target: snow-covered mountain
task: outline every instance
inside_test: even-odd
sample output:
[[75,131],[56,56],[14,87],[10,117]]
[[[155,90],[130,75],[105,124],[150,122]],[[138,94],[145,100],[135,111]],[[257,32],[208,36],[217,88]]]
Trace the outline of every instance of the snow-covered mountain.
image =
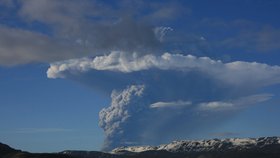
[[145,146],[123,147],[117,148],[110,152],[110,153],[98,151],[88,151],[66,150],[62,152],[58,153],[32,153],[16,150],[4,144],[0,144],[0,158],[280,158],[280,137],[263,137],[259,138],[244,138],[220,139],[222,140],[217,139],[196,141],[175,141],[171,143],[157,146]]
[[280,146],[280,137],[262,137],[260,138],[242,138],[220,139],[203,140],[197,141],[175,141],[171,142],[173,143],[156,146],[138,146],[124,147],[120,147],[115,149],[110,153],[117,154],[122,154],[130,152],[139,153],[139,152],[152,151],[166,151],[175,153],[188,152],[209,152],[213,151],[217,152],[217,151],[221,152],[230,151],[238,151],[254,149],[262,149],[269,146],[274,145]]

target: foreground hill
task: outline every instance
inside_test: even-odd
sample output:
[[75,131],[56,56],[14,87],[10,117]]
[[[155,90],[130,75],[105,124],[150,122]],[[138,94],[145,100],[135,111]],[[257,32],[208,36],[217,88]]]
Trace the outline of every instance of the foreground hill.
[[26,152],[19,150],[17,150],[12,148],[7,145],[0,143],[0,158],[73,158],[72,156],[63,154],[41,153],[32,153]]
[[6,145],[0,143],[0,158],[280,158],[280,137],[264,137],[260,138],[253,138],[241,139],[237,138],[229,139],[218,139],[195,141],[175,141],[171,143],[157,146],[145,146],[123,147],[117,148],[108,153],[96,151],[74,151],[68,150],[58,153],[53,154],[47,153],[43,154],[35,154],[13,149]]
[[4,157],[2,156],[14,153],[20,152],[22,151],[16,150],[12,148],[7,145],[0,143],[0,157]]

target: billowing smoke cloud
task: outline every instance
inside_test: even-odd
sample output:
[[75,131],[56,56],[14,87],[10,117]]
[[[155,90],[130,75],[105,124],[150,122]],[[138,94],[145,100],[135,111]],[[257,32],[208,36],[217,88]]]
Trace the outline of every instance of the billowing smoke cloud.
[[[146,104],[144,100],[142,100],[143,94],[145,87],[140,85],[141,86],[137,86],[133,85],[126,89],[121,92],[115,92],[117,91],[112,92],[111,99],[112,97],[112,102],[110,107],[102,109],[100,112],[100,121],[99,125],[104,129],[106,137],[105,143],[104,146],[106,147],[117,146],[120,144],[116,142],[119,142],[125,144],[125,142],[132,141],[128,139],[133,139],[138,140],[134,138],[126,138],[132,130],[136,130],[138,129],[133,129],[133,124],[136,122],[132,121],[133,118],[135,113],[140,113],[138,112],[144,111],[145,108],[147,108]],[[128,130],[122,130],[124,129],[130,129]]]
[[128,55],[121,52],[111,52],[110,54],[93,58],[86,58],[76,59],[52,63],[47,72],[48,78],[69,78],[82,82],[102,91],[106,94],[111,94],[112,101],[110,106],[100,111],[100,126],[104,129],[105,135],[104,150],[109,150],[115,147],[123,145],[157,144],[173,140],[186,138],[189,134],[203,130],[207,130],[218,125],[237,112],[248,107],[268,100],[272,98],[273,94],[259,92],[263,89],[262,88],[280,83],[280,67],[253,62],[246,62],[238,61],[227,63],[211,59],[207,57],[197,57],[190,55],[186,55],[165,53],[162,55],[155,55],[149,54],[142,56],[135,54]]

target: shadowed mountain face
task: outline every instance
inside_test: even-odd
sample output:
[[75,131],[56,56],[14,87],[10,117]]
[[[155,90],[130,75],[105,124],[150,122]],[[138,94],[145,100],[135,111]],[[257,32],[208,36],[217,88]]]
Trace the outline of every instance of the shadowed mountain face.
[[36,153],[30,153],[19,150],[14,149],[10,147],[7,145],[0,143],[0,158],[73,158],[73,157],[69,155],[59,154],[43,153],[38,154]]
[[17,150],[16,150],[12,148],[7,145],[0,143],[0,157],[4,157],[2,156],[12,153],[16,153],[21,151]]
[[124,147],[117,148],[112,151],[113,152],[107,153],[96,151],[74,151],[68,150],[58,153],[42,153],[38,154],[34,153],[23,152],[19,150],[16,150],[4,144],[0,144],[0,158],[238,158],[280,158],[280,137],[264,137],[260,138],[256,138],[240,139],[237,138],[220,140],[218,139],[195,141],[175,141],[171,143],[157,146],[146,146]]

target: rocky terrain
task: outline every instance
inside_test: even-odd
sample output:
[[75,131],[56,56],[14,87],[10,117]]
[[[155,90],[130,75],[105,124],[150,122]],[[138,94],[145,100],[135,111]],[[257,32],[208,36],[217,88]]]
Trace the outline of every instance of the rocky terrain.
[[16,150],[4,144],[0,144],[0,158],[67,158],[280,158],[280,137],[262,137],[260,138],[245,138],[218,139],[195,141],[175,141],[171,143],[157,146],[143,146],[121,147],[115,149],[108,153],[104,152],[94,151],[76,151],[66,150],[59,153],[43,153],[37,154],[25,152],[18,150]]

